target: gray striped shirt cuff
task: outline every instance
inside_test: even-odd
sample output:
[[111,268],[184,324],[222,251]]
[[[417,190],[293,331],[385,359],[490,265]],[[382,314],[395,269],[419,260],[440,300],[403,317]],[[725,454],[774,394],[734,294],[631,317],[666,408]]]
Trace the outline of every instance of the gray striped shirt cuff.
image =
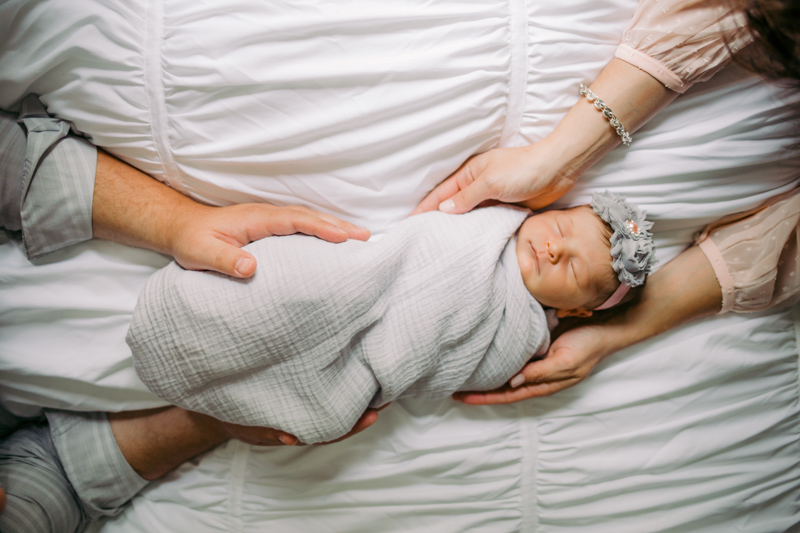
[[[25,253],[33,259],[67,246],[92,238],[92,205],[97,155],[96,148],[83,138],[70,135],[70,126],[67,122],[51,117],[35,95],[29,95],[23,102],[21,113],[14,126],[9,125],[7,114],[3,114],[0,126],[0,145],[6,153],[0,160],[0,178],[3,182],[1,188],[6,198],[1,204],[3,225],[8,229],[22,232]],[[26,135],[20,125],[24,125],[27,132],[27,138],[21,142],[20,137]]]
[[116,442],[106,413],[85,413],[49,410],[46,413],[55,446],[64,469],[88,516],[95,520],[103,516],[112,516],[118,514],[124,505],[149,483],[135,472],[123,455]]

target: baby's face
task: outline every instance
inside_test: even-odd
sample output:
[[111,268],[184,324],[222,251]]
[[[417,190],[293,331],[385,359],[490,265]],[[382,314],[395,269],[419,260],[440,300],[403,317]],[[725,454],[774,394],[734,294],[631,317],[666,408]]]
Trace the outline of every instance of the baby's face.
[[569,210],[545,212],[528,218],[520,228],[516,250],[524,283],[532,295],[543,305],[566,311],[578,312],[589,311],[602,303],[604,293],[614,290],[616,276],[611,265],[610,247],[604,234],[605,226],[601,219],[586,205]]

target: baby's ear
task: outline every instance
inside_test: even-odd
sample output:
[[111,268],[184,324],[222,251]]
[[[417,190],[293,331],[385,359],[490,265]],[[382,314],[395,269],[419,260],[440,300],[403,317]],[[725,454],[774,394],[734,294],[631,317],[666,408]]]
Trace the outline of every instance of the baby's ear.
[[572,316],[577,317],[587,318],[593,315],[593,311],[581,308],[577,309],[565,310],[560,309],[556,311],[556,314],[559,319]]

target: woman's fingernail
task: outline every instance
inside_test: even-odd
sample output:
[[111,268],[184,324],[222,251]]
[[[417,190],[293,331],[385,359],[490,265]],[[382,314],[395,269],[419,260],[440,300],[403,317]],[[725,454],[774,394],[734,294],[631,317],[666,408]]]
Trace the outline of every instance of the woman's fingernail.
[[278,438],[282,443],[288,446],[292,446],[295,444],[292,440],[287,437],[283,435],[279,435]]
[[526,379],[524,375],[523,374],[519,374],[512,378],[509,383],[512,388],[516,388],[520,386],[525,383]]
[[439,210],[448,213],[454,210],[455,209],[455,205],[453,200],[451,198],[440,203],[439,208]]
[[238,275],[243,276],[247,275],[252,266],[253,260],[247,257],[242,257],[237,260],[235,267],[235,271]]

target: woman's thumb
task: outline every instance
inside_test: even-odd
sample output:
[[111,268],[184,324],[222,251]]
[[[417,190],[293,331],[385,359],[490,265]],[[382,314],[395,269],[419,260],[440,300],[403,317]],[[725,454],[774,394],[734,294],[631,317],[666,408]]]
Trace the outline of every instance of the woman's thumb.
[[446,213],[457,214],[465,213],[470,211],[482,202],[489,199],[487,188],[482,183],[477,181],[470,184],[449,198],[443,201],[439,205],[439,210]]

